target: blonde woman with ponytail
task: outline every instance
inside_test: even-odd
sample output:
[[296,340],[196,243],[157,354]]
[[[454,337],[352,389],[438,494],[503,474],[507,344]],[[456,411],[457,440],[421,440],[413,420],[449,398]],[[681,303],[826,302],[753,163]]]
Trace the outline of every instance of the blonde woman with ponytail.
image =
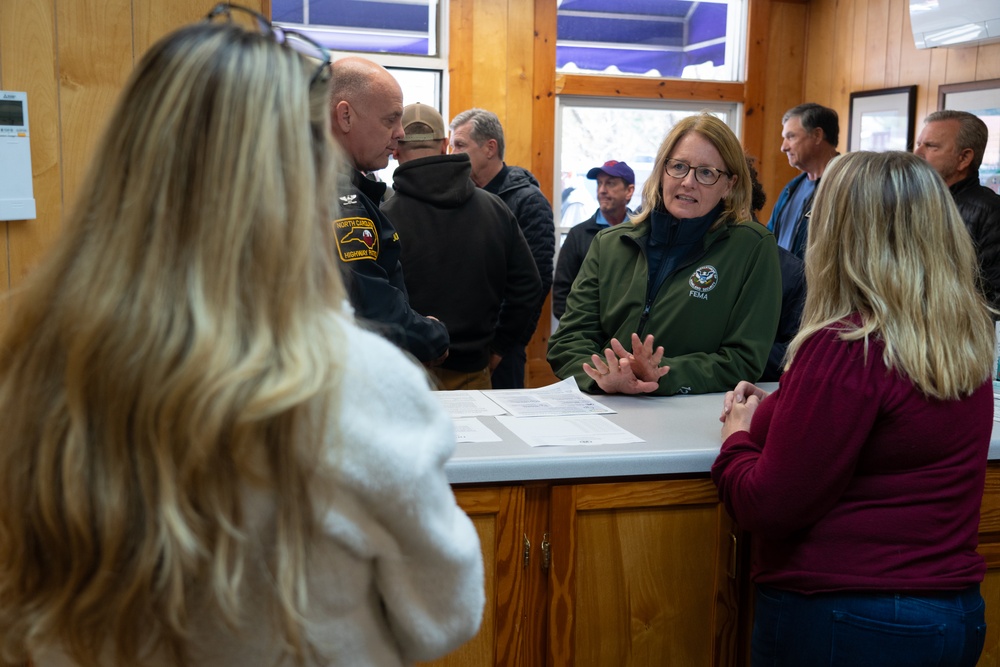
[[30,656],[37,667],[155,665],[399,665],[443,655],[476,633],[483,606],[482,561],[475,529],[456,503],[442,469],[455,444],[449,419],[435,403],[422,372],[390,344],[359,329],[343,306],[345,295],[335,265],[323,196],[338,166],[326,119],[330,55],[304,37],[282,32],[248,10],[220,4],[208,20],[163,37],[142,59],[127,84],[64,230],[47,260],[13,297],[0,346],[0,665],[19,665]]
[[757,586],[752,651],[752,666],[973,667],[981,654],[985,636],[984,605],[979,588],[987,567],[976,546],[993,414],[991,383],[993,330],[990,313],[977,287],[977,262],[973,245],[944,182],[930,166],[910,153],[858,153],[835,158],[825,172],[812,213],[805,262],[807,294],[800,331],[790,344],[779,388],[770,394],[745,381],[724,397],[722,450],[711,472],[731,516],[752,533],[754,548],[752,577]]

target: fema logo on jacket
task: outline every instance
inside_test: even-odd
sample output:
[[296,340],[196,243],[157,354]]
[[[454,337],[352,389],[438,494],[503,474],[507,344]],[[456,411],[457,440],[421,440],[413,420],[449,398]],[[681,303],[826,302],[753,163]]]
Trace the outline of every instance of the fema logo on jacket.
[[705,265],[696,269],[691,275],[689,279],[689,286],[693,289],[688,293],[692,297],[707,300],[708,298],[707,292],[709,292],[715,288],[719,281],[719,277],[717,269],[711,265]]

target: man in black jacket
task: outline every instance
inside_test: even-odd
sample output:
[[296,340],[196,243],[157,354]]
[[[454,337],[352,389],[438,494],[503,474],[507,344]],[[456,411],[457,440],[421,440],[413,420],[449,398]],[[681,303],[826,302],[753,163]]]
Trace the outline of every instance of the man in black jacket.
[[980,183],[979,172],[988,139],[988,129],[985,123],[974,114],[955,110],[943,110],[929,114],[924,120],[925,124],[917,139],[914,153],[929,163],[941,176],[949,187],[959,212],[969,231],[977,252],[982,280],[981,285],[988,302],[995,308],[1000,308],[1000,196]]
[[609,160],[601,166],[590,169],[587,174],[588,179],[596,180],[599,207],[590,218],[572,227],[559,251],[552,289],[552,310],[554,317],[561,318],[565,310],[566,299],[592,242],[598,231],[622,223],[630,213],[627,206],[634,193],[635,180],[634,171],[623,161]]
[[401,88],[389,72],[372,61],[356,57],[347,57],[334,62],[330,105],[333,137],[342,148],[352,169],[337,184],[339,217],[332,223],[336,241],[337,256],[343,264],[345,281],[352,304],[359,318],[424,364],[433,365],[440,363],[448,355],[449,340],[447,328],[437,319],[419,314],[410,307],[399,259],[401,251],[398,234],[378,206],[387,185],[366,178],[362,172],[375,171],[386,167],[399,139],[404,135],[401,123],[403,109]]
[[491,389],[491,371],[519,342],[519,336],[530,325],[542,284],[527,244],[513,214],[499,197],[479,188],[471,181],[471,162],[466,154],[447,155],[448,140],[442,116],[432,107],[418,103],[404,107],[402,124],[405,132],[396,153],[400,166],[394,171],[394,193],[381,207],[400,234],[406,285],[412,306],[422,312],[434,312],[447,326],[451,342],[448,358],[438,367],[430,369],[442,389]]
[[452,131],[451,144],[454,153],[468,153],[471,162],[472,178],[476,185],[500,197],[514,214],[530,249],[542,282],[542,291],[535,308],[531,324],[521,333],[519,346],[508,353],[494,371],[492,380],[493,388],[523,388],[526,357],[525,347],[533,335],[545,298],[552,284],[555,244],[554,219],[552,207],[539,188],[537,179],[528,171],[520,167],[506,165],[504,161],[505,143],[503,129],[495,113],[482,109],[470,109],[457,115],[450,125]]

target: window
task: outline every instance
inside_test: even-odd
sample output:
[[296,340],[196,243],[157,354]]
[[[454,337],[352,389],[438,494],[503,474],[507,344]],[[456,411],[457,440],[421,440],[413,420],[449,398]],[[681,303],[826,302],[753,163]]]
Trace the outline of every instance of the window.
[[707,110],[723,120],[740,136],[738,105],[734,104],[694,103],[573,97],[558,98],[556,127],[557,143],[555,164],[560,204],[556,213],[562,237],[575,224],[588,218],[597,210],[596,181],[585,177],[589,170],[611,159],[627,162],[636,175],[635,192],[628,207],[634,211],[640,206],[642,187],[652,171],[657,149],[671,127],[681,118]]
[[602,0],[558,0],[557,36],[557,70],[563,72],[574,72],[640,75],[661,78],[677,78],[737,81],[743,78],[747,7],[747,0],[621,0],[613,4]]
[[440,56],[440,7],[437,0],[272,0],[272,21],[294,27],[332,50],[359,52],[386,53],[421,56]]
[[[308,35],[331,50],[335,59],[360,52],[365,56],[385,67],[396,79],[402,88],[404,105],[419,102],[434,106],[449,120],[445,106],[447,95],[447,48],[442,36],[447,34],[447,4],[434,0],[272,0],[272,21]],[[380,180],[391,183],[396,161],[390,159],[389,167],[377,173]]]

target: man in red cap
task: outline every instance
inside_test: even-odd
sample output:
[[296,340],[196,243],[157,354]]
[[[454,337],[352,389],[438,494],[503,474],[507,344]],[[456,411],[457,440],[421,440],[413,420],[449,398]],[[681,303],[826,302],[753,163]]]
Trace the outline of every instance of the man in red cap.
[[595,235],[603,229],[619,224],[625,220],[630,212],[626,206],[633,196],[635,184],[634,171],[623,161],[609,160],[599,167],[592,168],[587,174],[587,178],[596,179],[599,208],[590,218],[572,227],[559,252],[552,290],[552,310],[555,317],[560,319],[565,309],[566,299]]

